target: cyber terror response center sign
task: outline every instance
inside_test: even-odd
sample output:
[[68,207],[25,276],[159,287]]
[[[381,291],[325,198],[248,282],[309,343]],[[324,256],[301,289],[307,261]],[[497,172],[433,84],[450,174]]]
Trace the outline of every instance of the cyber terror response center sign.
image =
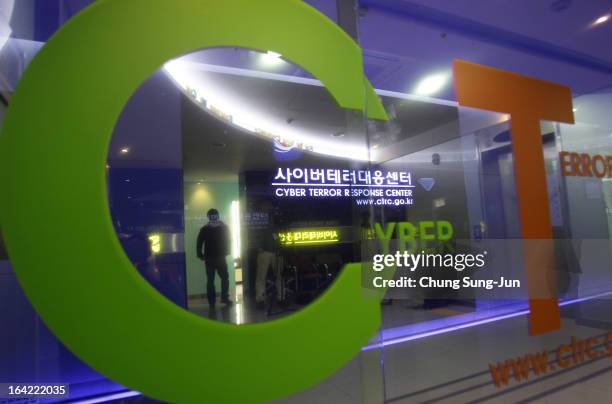
[[387,205],[400,206],[413,204],[413,188],[412,173],[405,171],[364,170],[328,168],[298,168],[278,167],[274,176],[271,185],[274,190],[274,195],[279,198],[355,198],[355,202],[359,205]]

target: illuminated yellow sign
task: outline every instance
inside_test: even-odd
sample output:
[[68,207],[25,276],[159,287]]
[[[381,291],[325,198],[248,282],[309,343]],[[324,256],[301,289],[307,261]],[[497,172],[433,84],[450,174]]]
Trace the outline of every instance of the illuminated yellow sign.
[[161,236],[157,234],[154,234],[148,237],[151,247],[151,251],[154,253],[159,253],[161,250]]
[[279,233],[278,236],[281,245],[314,244],[333,243],[339,242],[338,229],[330,228],[324,229],[304,229]]

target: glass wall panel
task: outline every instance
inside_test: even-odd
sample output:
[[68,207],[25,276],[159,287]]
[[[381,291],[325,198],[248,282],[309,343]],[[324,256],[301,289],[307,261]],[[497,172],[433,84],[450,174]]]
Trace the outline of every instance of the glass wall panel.
[[[502,277],[521,281],[521,288],[438,292],[433,300],[430,291],[405,289],[388,292],[383,307],[382,341],[370,347],[383,347],[386,401],[391,402],[470,402],[491,401],[523,402],[588,400],[601,402],[606,395],[607,352],[610,328],[609,303],[611,270],[608,162],[612,140],[609,116],[612,55],[604,44],[612,28],[607,22],[612,10],[607,2],[587,5],[569,1],[501,1],[475,5],[469,1],[360,1],[360,37],[367,76],[384,95],[393,92],[410,93],[409,98],[456,107],[451,63],[458,58],[570,86],[574,99],[575,125],[541,122],[541,132],[546,174],[546,188],[554,242],[552,247],[554,280],[548,284],[560,299],[561,329],[535,336],[530,335],[525,250],[525,243],[539,243],[549,249],[547,242],[522,240],[511,137],[512,121],[505,115],[459,107],[454,139],[431,137],[431,144],[399,151],[393,162],[401,162],[417,172],[427,167],[431,177],[438,175],[450,181],[437,181],[430,193],[441,183],[449,196],[433,195],[432,210],[423,209],[416,186],[414,205],[404,210],[381,209],[380,215],[393,221],[440,213],[451,218],[453,208],[457,213],[458,223],[453,222],[453,248],[458,245],[471,252],[488,251],[484,270],[470,275],[478,279]],[[454,151],[458,164],[445,164],[445,152]],[[434,155],[440,155],[439,166],[432,165]],[[387,106],[393,121],[397,121],[391,109]]]
[[[70,383],[70,394],[72,399],[95,396],[102,394],[125,391],[125,387],[119,385],[105,378],[84,364],[69,351],[53,334],[39,317],[22,290],[10,263],[10,259],[3,242],[0,227],[0,382],[43,383]],[[10,104],[12,95],[29,63],[42,46],[44,41],[61,25],[81,9],[89,1],[66,1],[52,0],[43,2],[31,0],[10,1],[0,1],[0,123],[2,123],[6,109]],[[52,190],[43,190],[40,192],[52,192]],[[33,227],[30,231],[37,232]],[[60,401],[56,399],[48,401]]]

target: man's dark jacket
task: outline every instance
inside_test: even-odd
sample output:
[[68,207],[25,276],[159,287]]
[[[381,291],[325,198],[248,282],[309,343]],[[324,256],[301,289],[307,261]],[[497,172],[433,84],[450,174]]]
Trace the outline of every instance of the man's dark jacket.
[[226,257],[229,253],[229,248],[230,244],[228,227],[222,222],[220,221],[215,223],[208,223],[200,229],[197,240],[197,255],[202,260]]

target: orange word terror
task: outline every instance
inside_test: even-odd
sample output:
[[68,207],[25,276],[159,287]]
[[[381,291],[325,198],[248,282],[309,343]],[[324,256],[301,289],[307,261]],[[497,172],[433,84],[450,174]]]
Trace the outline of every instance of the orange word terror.
[[563,151],[559,153],[561,168],[563,176],[579,176],[581,177],[612,178],[612,156],[605,156],[600,154],[592,155],[585,153],[580,153]]

